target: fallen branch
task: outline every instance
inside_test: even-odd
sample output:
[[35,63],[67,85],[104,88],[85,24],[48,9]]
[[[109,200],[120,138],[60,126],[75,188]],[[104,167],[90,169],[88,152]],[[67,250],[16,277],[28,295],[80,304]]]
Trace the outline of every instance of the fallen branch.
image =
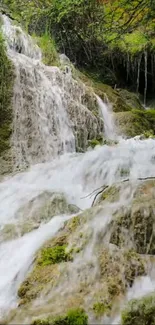
[[[92,205],[93,206],[96,200],[96,199],[98,196],[99,195],[105,191],[108,187],[113,186],[111,185],[104,185],[96,189],[92,192],[86,196],[81,198],[82,199],[90,197],[91,198],[96,192],[96,194],[93,200]],[[155,179],[155,176],[151,176],[153,177],[144,177],[146,178],[140,177],[142,178],[137,178],[137,180],[141,181]],[[128,178],[129,179],[125,179],[114,184],[118,185],[120,183],[124,183],[132,180]]]
[[104,186],[104,188],[96,194],[92,203],[92,207],[93,206],[96,200],[97,196],[105,191],[109,186],[107,185],[108,186]]
[[83,199],[90,197],[90,198],[99,190],[104,188],[103,184],[102,186],[96,189],[92,192],[86,196],[80,198]]

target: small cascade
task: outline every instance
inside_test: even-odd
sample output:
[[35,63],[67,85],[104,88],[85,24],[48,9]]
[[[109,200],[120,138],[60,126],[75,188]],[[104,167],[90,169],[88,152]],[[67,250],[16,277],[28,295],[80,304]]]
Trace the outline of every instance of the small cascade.
[[[154,140],[150,139],[145,141],[131,139],[129,140],[123,140],[115,147],[106,146],[100,147],[92,151],[88,151],[84,154],[70,155],[65,155],[49,163],[45,163],[34,166],[29,170],[9,178],[0,184],[0,216],[1,230],[3,226],[12,224],[16,226],[18,210],[24,208],[25,204],[45,191],[56,192],[64,192],[69,202],[78,206],[82,209],[90,208],[93,198],[87,195],[104,184],[113,184],[122,180],[122,175],[121,170],[128,170],[128,176],[134,183],[138,177],[142,177],[155,175],[155,166],[154,162],[155,152]],[[1,311],[0,318],[4,313],[17,305],[17,291],[21,282],[23,281],[32,262],[35,253],[44,242],[53,236],[58,229],[62,226],[63,222],[69,218],[68,216],[60,216],[53,219],[45,225],[41,225],[40,228],[30,233],[18,238],[1,244],[0,260],[0,307]],[[111,211],[109,207],[106,213],[101,216],[99,222],[97,214],[94,222],[94,230],[103,223]],[[121,204],[126,204],[122,194],[121,201],[117,203],[116,208]],[[74,265],[75,269],[78,265]]]
[[4,25],[3,23],[2,29],[6,39],[8,51],[12,50],[12,51],[23,54],[28,57],[33,58],[31,59],[41,60],[42,55],[41,52],[41,51],[37,45],[35,44],[30,36],[23,32],[22,28],[19,26],[13,25],[10,20],[7,16],[3,15],[2,17],[3,19]]
[[107,96],[106,98],[106,102],[103,102],[101,98],[98,95],[97,97],[97,101],[103,117],[104,121],[104,127],[105,137],[108,139],[112,140],[116,140],[116,129],[113,118],[112,111],[112,106],[109,102]]

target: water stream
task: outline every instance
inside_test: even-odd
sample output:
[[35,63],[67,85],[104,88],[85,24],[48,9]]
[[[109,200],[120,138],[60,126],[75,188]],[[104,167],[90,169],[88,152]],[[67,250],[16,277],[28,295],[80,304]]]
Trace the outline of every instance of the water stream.
[[106,102],[103,102],[101,98],[98,95],[97,98],[98,104],[99,106],[104,120],[104,124],[105,136],[106,138],[112,140],[117,140],[116,129],[114,122],[113,116],[112,113],[112,106],[109,102],[107,97],[106,99]]

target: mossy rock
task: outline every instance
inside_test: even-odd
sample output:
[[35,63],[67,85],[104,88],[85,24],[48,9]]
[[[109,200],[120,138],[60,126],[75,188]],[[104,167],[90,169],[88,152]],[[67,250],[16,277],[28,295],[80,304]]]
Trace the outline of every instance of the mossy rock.
[[117,127],[120,132],[120,134],[123,134],[129,137],[133,137],[137,135],[140,135],[147,131],[151,131],[152,127],[151,124],[145,115],[142,114],[141,111],[130,111],[126,112],[120,112],[116,114],[115,115],[115,122]]
[[97,205],[103,202],[103,201],[108,202],[112,202],[110,203],[118,201],[120,196],[120,187],[118,186],[111,186],[109,187],[102,192],[99,197],[96,201],[95,205]]
[[40,293],[44,286],[51,284],[51,287],[56,284],[57,279],[59,278],[60,274],[59,263],[65,263],[72,260],[72,256],[70,251],[67,251],[67,245],[63,245],[67,238],[63,237],[63,241],[59,242],[54,239],[47,241],[43,247],[38,251],[35,262],[35,265],[32,271],[25,281],[21,285],[18,291],[18,296],[22,299],[19,304],[24,304],[31,300],[36,298]]
[[125,89],[114,89],[110,86],[99,81],[90,74],[86,73],[77,72],[78,77],[89,87],[93,88],[95,93],[104,101],[108,101],[107,100],[111,103],[113,108],[113,112],[123,112],[130,111],[133,109],[144,110],[144,109],[137,96],[137,95]]
[[81,99],[81,103],[87,107],[95,116],[99,116],[99,111],[98,106],[97,99],[94,93],[92,88],[90,87],[85,87],[85,92],[82,94]]
[[111,309],[111,305],[107,304],[109,303],[103,302],[96,302],[95,304],[94,302],[93,308],[94,314],[95,312],[96,317],[100,317],[105,314],[109,314],[109,313]]
[[[81,152],[83,152],[87,150],[88,145],[88,141],[94,139],[101,138],[103,137],[104,127],[104,123],[102,118],[101,118],[98,106],[93,105],[94,101],[94,94],[90,92],[89,96],[85,96],[85,102],[83,98],[83,103],[85,103],[85,105],[81,103],[80,107],[78,103],[79,102],[72,100],[71,100],[68,106],[68,112],[69,118],[72,122],[72,126],[75,137],[75,141],[76,151]],[[82,94],[84,91],[84,97],[85,93],[85,88],[83,84],[82,85],[82,90],[81,88]],[[91,100],[93,101],[91,104]],[[90,106],[91,110],[89,108]]]
[[130,111],[132,108],[132,106],[129,106],[124,99],[119,93],[118,91],[113,89],[112,87],[105,84],[99,83],[95,83],[94,85],[94,89],[97,95],[102,98],[103,101],[107,101],[107,98],[110,103],[111,103],[113,108],[113,112],[121,112]]
[[154,325],[155,323],[155,295],[153,294],[140,299],[135,299],[130,302],[126,308],[122,313],[122,320],[121,324],[124,325],[140,325],[138,324],[145,325]]
[[144,110],[144,109],[138,97],[135,93],[129,92],[128,90],[124,89],[119,89],[117,90],[119,94],[123,99],[127,105],[130,105],[128,106],[133,108],[131,109],[143,110]]
[[2,229],[1,231],[0,229],[0,241],[4,241],[16,238],[17,236],[18,238],[18,231],[15,225],[16,224],[6,224]]
[[[138,254],[132,250],[127,250],[129,249],[124,250],[121,254],[119,250],[117,250],[111,251],[107,249],[103,250],[99,257],[99,259],[101,275],[105,277],[106,276],[108,291],[110,295],[110,298],[113,299],[118,295],[124,292],[126,287],[131,286],[136,276],[138,276],[145,275],[146,271],[145,270],[145,264],[142,257]],[[122,277],[122,271],[124,276]],[[115,270],[114,268],[115,265]]]
[[110,242],[120,247],[129,247],[133,249],[140,254],[155,254],[155,207],[155,189],[155,181],[145,181],[136,188],[133,199],[132,206],[128,208],[123,208],[115,214],[114,218],[112,222],[111,235]]
[[40,319],[33,321],[32,325],[88,325],[88,317],[84,310],[80,308],[76,309],[72,309],[68,311],[66,315],[57,317],[58,318],[53,319],[49,317],[50,318],[44,319]]
[[[67,262],[71,263],[73,259],[74,255],[79,253],[81,247],[84,247],[91,237],[91,232],[87,239],[87,234],[83,234],[83,236],[80,236],[80,246],[79,246],[79,234],[77,237],[76,234],[78,233],[78,229],[82,229],[83,232],[84,230],[83,226],[86,222],[87,218],[89,218],[89,209],[86,215],[81,214],[80,216],[76,216],[66,222],[65,222],[64,226],[58,233],[55,237],[47,241],[43,246],[36,254],[34,266],[32,271],[21,285],[18,291],[18,294],[21,299],[20,301],[20,305],[24,305],[39,296],[42,290],[50,285],[50,289],[58,284],[59,279],[61,275],[61,264],[67,263]],[[69,245],[70,241],[72,242],[72,245]]]

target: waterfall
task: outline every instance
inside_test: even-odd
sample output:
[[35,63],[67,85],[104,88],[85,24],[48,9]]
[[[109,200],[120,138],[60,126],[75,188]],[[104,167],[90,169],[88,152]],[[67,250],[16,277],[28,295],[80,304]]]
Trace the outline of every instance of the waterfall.
[[[97,189],[104,185],[122,184],[125,179],[124,172],[130,180],[130,186],[122,189],[121,195],[117,202],[107,204],[105,208],[99,207],[96,211],[95,217],[92,223],[95,234],[99,234],[98,239],[105,232],[114,212],[131,204],[134,189],[138,183],[137,178],[155,176],[155,140],[121,139],[117,145],[102,146],[84,153],[75,152],[77,142],[78,126],[82,132],[82,140],[85,144],[89,132],[98,132],[99,122],[85,104],[83,97],[87,92],[83,84],[73,79],[70,71],[64,73],[59,67],[47,67],[41,61],[41,51],[33,42],[30,36],[26,35],[21,28],[11,24],[8,18],[4,16],[3,32],[7,40],[8,54],[15,67],[16,78],[15,82],[13,104],[14,113],[12,145],[15,167],[21,169],[30,166],[26,171],[19,172],[13,175],[9,175],[0,182],[0,322],[13,309],[17,307],[19,302],[17,293],[20,286],[31,269],[36,252],[44,243],[55,235],[73,215],[67,213],[51,216],[49,220],[41,221],[37,227],[21,235],[19,231],[19,222],[26,222],[28,218],[26,206],[33,206],[35,200],[42,195],[56,193],[63,194],[68,203],[76,206],[83,211],[91,207]],[[97,96],[97,101],[103,118],[106,138],[114,140],[118,139],[112,113],[112,109],[109,103],[105,103]],[[126,297],[127,301],[136,295],[134,291],[137,287],[139,296],[151,291],[153,287],[150,279],[146,276],[143,283],[143,287],[136,282],[133,287],[128,290]],[[88,273],[81,284],[79,295],[83,289],[83,285],[91,275],[94,282],[94,274],[92,270],[92,258],[96,261],[96,254],[90,245],[82,257],[82,263],[86,258],[90,262]],[[70,263],[72,270],[67,289],[71,291],[79,275],[85,269],[79,271],[80,258]],[[6,226],[12,225],[17,231],[17,237],[3,240],[2,233]],[[31,317],[36,306],[34,303],[30,312]],[[113,322],[119,325],[120,316]],[[39,307],[46,300],[42,296]],[[61,292],[62,287],[60,286],[59,298],[62,297]],[[88,133],[87,127],[88,122],[91,127]],[[89,304],[88,295],[84,300]],[[86,216],[92,212],[88,209]],[[68,275],[64,267],[66,279]],[[26,316],[25,323],[29,323]],[[79,243],[82,237],[78,236]],[[25,314],[29,313],[28,307]]]
[[[15,170],[24,168],[38,162],[48,161],[56,157],[61,154],[69,152],[75,152],[75,148],[83,146],[86,149],[89,132],[93,138],[102,128],[102,122],[87,108],[87,104],[83,99],[86,92],[86,88],[83,83],[72,78],[71,70],[69,67],[64,71],[57,67],[53,67],[45,66],[41,61],[41,50],[34,43],[30,36],[25,34],[21,28],[12,24],[8,17],[3,16],[4,24],[2,28],[7,43],[8,55],[12,61],[15,68],[16,79],[15,81],[13,102],[14,114],[12,144]],[[93,126],[90,132],[88,127]]]
[[115,126],[113,117],[112,112],[112,107],[108,100],[108,98],[106,98],[106,102],[103,102],[101,98],[99,96],[95,96],[97,97],[98,104],[100,108],[104,121],[104,125],[105,137],[108,139],[112,140],[116,140],[117,136],[116,135],[116,128]]
[[15,107],[14,118],[14,122],[13,145],[15,161],[15,167],[24,167],[40,161],[48,161],[51,157],[55,157],[58,153],[71,152],[75,151],[75,141],[70,122],[67,113],[68,98],[67,98],[66,90],[69,85],[68,79],[65,75],[63,79],[60,70],[55,67],[51,68],[46,66],[41,63],[41,51],[33,42],[31,38],[24,33],[20,27],[12,25],[9,19],[4,16],[3,32],[5,35],[7,42],[9,55],[14,64],[16,71],[16,80],[14,90],[13,107]]

